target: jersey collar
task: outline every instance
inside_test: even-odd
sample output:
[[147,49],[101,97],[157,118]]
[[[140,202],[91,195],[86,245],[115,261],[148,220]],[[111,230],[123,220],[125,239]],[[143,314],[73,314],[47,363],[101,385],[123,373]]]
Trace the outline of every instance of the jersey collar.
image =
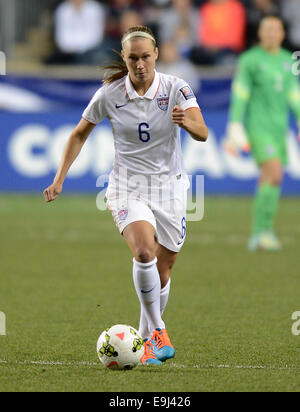
[[130,79],[129,74],[126,76],[125,83],[125,87],[127,96],[129,100],[135,99],[138,98],[145,98],[151,100],[153,100],[156,96],[158,92],[160,86],[161,78],[160,80],[160,75],[155,69],[155,74],[154,79],[150,87],[144,96],[139,96],[135,90]]

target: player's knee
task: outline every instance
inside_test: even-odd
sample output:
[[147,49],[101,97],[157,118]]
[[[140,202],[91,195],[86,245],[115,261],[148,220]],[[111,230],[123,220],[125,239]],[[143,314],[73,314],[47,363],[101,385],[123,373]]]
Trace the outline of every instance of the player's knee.
[[273,186],[281,186],[283,179],[283,172],[280,168],[270,171],[263,171],[263,172],[261,176],[261,183],[264,184],[264,183],[269,184]]
[[148,263],[155,259],[155,255],[154,251],[149,247],[145,246],[137,249],[136,254],[136,260],[142,263]]
[[271,182],[271,184],[275,186],[281,186],[283,178],[283,173],[280,171],[277,172],[272,175]]

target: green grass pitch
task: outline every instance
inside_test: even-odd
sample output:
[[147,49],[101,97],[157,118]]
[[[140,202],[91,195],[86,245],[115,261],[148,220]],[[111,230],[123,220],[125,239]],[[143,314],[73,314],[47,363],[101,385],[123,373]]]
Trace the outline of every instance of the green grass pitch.
[[249,253],[246,248],[251,210],[251,198],[205,198],[205,216],[202,222],[189,223],[187,239],[173,271],[171,295],[164,319],[177,352],[175,358],[159,367],[138,367],[134,370],[113,372],[102,368],[96,353],[96,342],[103,329],[117,323],[126,323],[138,328],[139,308],[131,273],[131,254],[114,225],[111,214],[97,211],[95,196],[63,196],[50,205],[44,204],[42,196],[0,195],[0,310],[6,314],[7,336],[0,336],[0,391],[138,391],[198,391],[300,391],[300,337],[292,334],[292,313],[300,310],[299,291],[300,199],[282,199],[278,216],[277,231],[285,247],[279,254]]

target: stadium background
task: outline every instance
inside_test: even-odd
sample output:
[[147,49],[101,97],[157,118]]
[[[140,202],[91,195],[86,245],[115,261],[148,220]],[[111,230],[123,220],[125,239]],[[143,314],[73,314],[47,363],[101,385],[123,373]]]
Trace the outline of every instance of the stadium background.
[[[247,246],[257,171],[250,157],[230,158],[223,152],[222,143],[227,122],[231,83],[239,53],[254,43],[258,21],[264,15],[276,12],[284,15],[288,30],[286,46],[293,50],[300,50],[299,25],[300,0],[244,0],[189,1],[185,0],[116,0],[96,3],[106,6],[103,43],[86,53],[59,53],[55,46],[54,25],[56,11],[62,0],[0,0],[0,50],[6,54],[6,75],[0,75],[0,314],[6,314],[6,336],[0,336],[0,391],[105,391],[117,393],[121,391],[167,392],[204,391],[299,391],[299,336],[291,334],[292,314],[299,309],[299,243],[300,145],[297,141],[295,123],[291,118],[289,137],[290,161],[284,183],[285,197],[281,200],[276,229],[284,248],[279,254],[248,253]],[[123,323],[138,327],[139,317],[138,301],[132,283],[132,262],[130,252],[114,226],[110,211],[100,212],[96,209],[97,177],[110,171],[113,155],[113,144],[110,127],[107,121],[96,128],[64,185],[64,194],[54,203],[46,204],[41,191],[52,182],[64,143],[92,95],[101,83],[102,72],[99,68],[119,39],[124,23],[142,21],[152,27],[159,39],[160,55],[159,69],[174,73],[180,70],[195,90],[210,130],[210,136],[206,144],[200,144],[183,134],[182,146],[188,174],[203,173],[205,177],[205,215],[202,221],[189,223],[186,242],[172,273],[172,291],[164,317],[176,352],[175,359],[163,365],[161,369],[139,367],[132,371],[111,373],[100,367],[95,348],[97,339],[102,330],[116,323]],[[237,40],[238,44],[209,56],[197,37],[199,26],[199,7],[209,3],[244,7],[244,19],[235,19],[222,26],[224,15],[217,21],[227,32],[229,43]],[[174,48],[177,54],[165,57],[163,53]],[[177,38],[171,30],[178,25]],[[182,21],[178,16],[190,16]]]
[[[1,0],[1,26],[0,48],[6,55],[6,76],[0,76],[0,112],[1,134],[0,171],[0,190],[7,192],[33,191],[40,192],[53,179],[64,144],[70,132],[80,118],[82,112],[101,83],[102,70],[98,67],[113,57],[108,53],[102,53],[118,42],[121,32],[115,29],[122,19],[150,24],[158,37],[160,46],[172,42],[177,49],[178,55],[172,63],[160,61],[159,68],[172,73],[177,64],[181,73],[191,79],[210,131],[210,137],[206,145],[199,145],[183,133],[182,144],[186,168],[189,175],[204,174],[206,194],[253,194],[258,171],[251,158],[247,156],[235,159],[225,153],[222,144],[227,122],[231,83],[237,57],[242,50],[233,50],[210,65],[196,63],[194,50],[203,45],[196,37],[192,44],[187,44],[175,33],[169,38],[162,34],[167,15],[176,14],[178,1],[145,1],[122,0],[99,2],[105,13],[102,38],[95,53],[82,53],[80,59],[74,59],[66,65],[55,53],[56,10],[62,2],[51,0],[36,1],[32,0],[16,0],[8,2]],[[111,169],[113,160],[113,140],[108,122],[104,122],[96,130],[68,176],[64,190],[74,192],[96,192],[96,180],[99,175],[108,173]],[[288,142],[290,158],[283,187],[284,194],[300,195],[300,147],[297,141],[295,123],[291,120]],[[255,43],[253,35],[254,28],[261,16],[275,11],[269,8],[271,1],[247,1],[239,3],[245,8],[246,20],[240,29],[240,35],[245,49]],[[186,6],[197,14],[205,2],[181,0]],[[190,24],[188,18],[179,22],[175,19],[179,27]],[[279,2],[274,2],[275,10],[284,14]],[[200,20],[192,24],[201,26]],[[292,47],[288,37],[287,47]],[[200,29],[195,27],[196,36]]]

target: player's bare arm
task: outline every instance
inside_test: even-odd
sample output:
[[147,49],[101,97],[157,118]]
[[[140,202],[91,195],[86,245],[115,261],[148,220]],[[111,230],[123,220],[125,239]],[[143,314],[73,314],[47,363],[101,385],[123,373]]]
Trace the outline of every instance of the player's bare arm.
[[191,108],[187,110],[184,110],[177,105],[173,109],[172,114],[172,118],[173,122],[186,130],[191,136],[194,140],[205,142],[208,137],[208,129],[203,118],[201,111],[197,108]]
[[52,185],[44,190],[44,197],[46,202],[50,202],[56,199],[62,191],[64,181],[69,169],[79,154],[85,142],[92,131],[94,129],[95,125],[82,118],[81,120],[71,134],[68,141],[58,170]]

